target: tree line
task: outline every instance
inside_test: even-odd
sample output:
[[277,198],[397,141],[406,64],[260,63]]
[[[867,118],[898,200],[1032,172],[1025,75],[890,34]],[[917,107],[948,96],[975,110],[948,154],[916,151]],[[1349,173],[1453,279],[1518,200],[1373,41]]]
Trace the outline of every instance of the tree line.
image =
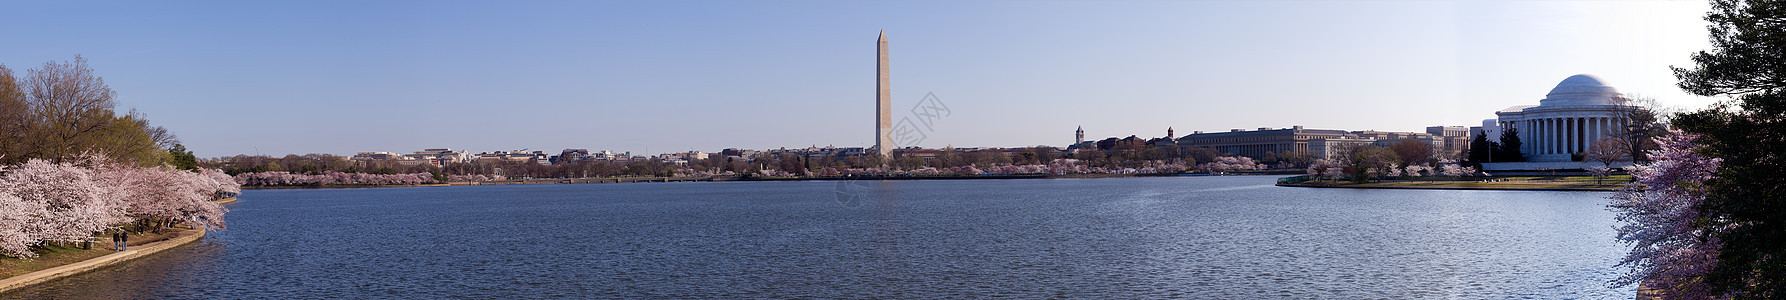
[[[655,159],[623,160],[573,160],[541,165],[538,161],[453,162],[440,165],[394,160],[357,160],[330,154],[287,155],[282,157],[240,155],[206,160],[200,163],[202,167],[215,168],[236,176],[249,185],[309,185],[348,175],[329,175],[334,173],[399,175],[424,173],[432,175],[435,181],[494,180],[525,178],[568,178],[646,176],[656,177],[729,175],[742,176],[825,176],[849,174],[926,174],[931,173],[969,175],[991,173],[1106,172],[1128,169],[1191,171],[1226,171],[1264,169],[1263,162],[1248,157],[1243,163],[1230,154],[1224,154],[1208,148],[1181,148],[1174,146],[1153,146],[1136,139],[1131,142],[1119,142],[1107,148],[1095,147],[1066,151],[1050,146],[1036,146],[1014,151],[989,149],[961,150],[950,148],[935,150],[896,150],[891,157],[884,159],[875,155],[851,155],[839,153],[816,155],[794,152],[763,152],[745,156],[714,155],[675,164]],[[1283,167],[1306,165],[1311,155],[1305,151],[1273,157]]]

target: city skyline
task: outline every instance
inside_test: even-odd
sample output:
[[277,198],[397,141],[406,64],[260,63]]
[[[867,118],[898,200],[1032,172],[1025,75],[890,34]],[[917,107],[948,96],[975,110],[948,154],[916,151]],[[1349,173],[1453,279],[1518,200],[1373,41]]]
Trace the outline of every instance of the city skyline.
[[10,39],[0,56],[15,72],[82,55],[119,95],[120,110],[134,109],[174,132],[201,157],[252,154],[354,153],[448,147],[473,151],[582,148],[642,154],[813,146],[872,147],[875,141],[865,133],[869,79],[865,34],[886,28],[901,38],[901,92],[891,100],[896,115],[932,94],[953,109],[917,147],[985,147],[1060,146],[1079,125],[1090,138],[1161,135],[1168,126],[1184,132],[1295,126],[1357,130],[1417,131],[1435,125],[1475,126],[1501,108],[1536,102],[1559,78],[1582,73],[1597,74],[1627,93],[1659,98],[1668,107],[1701,107],[1712,101],[1678,92],[1666,67],[1690,65],[1689,53],[1706,48],[1702,2],[1433,3],[1378,2],[1016,3],[714,3],[686,8],[644,3],[530,3],[487,8],[470,3],[395,4],[277,3],[142,4],[118,3],[24,3],[19,11],[82,12],[21,15],[19,22],[46,25]]

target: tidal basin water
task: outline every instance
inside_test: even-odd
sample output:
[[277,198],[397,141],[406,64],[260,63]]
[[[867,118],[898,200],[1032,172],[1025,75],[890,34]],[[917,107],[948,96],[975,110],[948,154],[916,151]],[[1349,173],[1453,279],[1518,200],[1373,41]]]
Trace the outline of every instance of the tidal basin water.
[[1632,298],[1634,288],[1608,288],[1623,247],[1613,240],[1613,215],[1604,209],[1606,192],[1569,192],[1310,189],[1271,186],[1275,177],[1173,177],[1093,179],[655,183],[249,191],[228,208],[228,230],[211,233],[201,242],[152,257],[2,296],[6,298],[940,298],[1262,298]]

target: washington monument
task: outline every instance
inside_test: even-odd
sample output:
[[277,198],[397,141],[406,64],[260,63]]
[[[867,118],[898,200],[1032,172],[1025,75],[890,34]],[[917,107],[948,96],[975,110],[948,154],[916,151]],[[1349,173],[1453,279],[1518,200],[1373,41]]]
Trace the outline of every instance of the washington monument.
[[876,149],[883,161],[890,159],[892,143],[891,130],[892,123],[891,116],[891,91],[889,73],[888,44],[883,29],[879,36],[877,53],[878,59],[877,71],[876,122]]

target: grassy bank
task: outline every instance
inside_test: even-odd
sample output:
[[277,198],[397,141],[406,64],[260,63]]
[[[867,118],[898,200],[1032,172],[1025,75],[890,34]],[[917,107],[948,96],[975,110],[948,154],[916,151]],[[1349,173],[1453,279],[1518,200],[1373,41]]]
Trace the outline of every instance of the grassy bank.
[[95,243],[92,249],[82,249],[78,247],[51,246],[34,249],[39,257],[28,259],[22,259],[7,257],[0,257],[0,278],[9,278],[54,267],[70,264],[114,253],[106,243]]
[[[91,249],[83,249],[75,245],[53,245],[34,249],[39,256],[35,258],[24,259],[7,257],[0,257],[0,278],[9,278],[51,268],[83,261],[115,253],[112,249],[109,240],[105,240],[109,235],[95,237],[102,240],[91,244]],[[173,227],[164,229],[161,233],[147,232],[131,235],[129,244],[132,248],[151,243],[167,240],[199,229]]]
[[[34,249],[38,257],[25,259],[0,256],[0,279],[7,279],[43,270],[90,260],[119,252],[112,250],[112,244],[107,240],[109,233],[93,237],[100,242],[93,242],[89,249],[83,249],[75,245],[51,245]],[[182,223],[171,227],[164,228],[161,232],[145,231],[131,235],[129,243],[130,249],[135,250],[141,246],[198,233],[205,229],[195,228],[193,223]],[[237,202],[237,197],[227,197],[211,201],[214,203],[223,204]]]

